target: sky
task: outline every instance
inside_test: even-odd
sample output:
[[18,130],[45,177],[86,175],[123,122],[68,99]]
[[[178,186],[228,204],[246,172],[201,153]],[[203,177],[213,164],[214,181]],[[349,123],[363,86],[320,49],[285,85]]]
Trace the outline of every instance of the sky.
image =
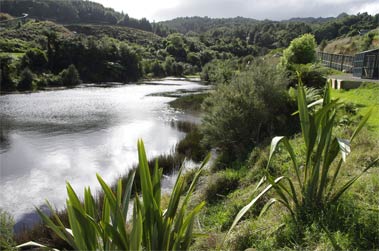
[[91,0],[100,3],[107,7],[111,7],[117,11],[127,13],[130,17],[139,18],[145,17],[150,21],[160,21],[172,19],[176,17],[195,16],[205,16],[217,18],[224,17],[233,17],[240,16],[258,19],[284,20],[294,17],[323,17],[336,16],[343,12],[350,14],[354,14],[366,12],[370,14],[375,14],[379,13],[379,0],[283,0]]

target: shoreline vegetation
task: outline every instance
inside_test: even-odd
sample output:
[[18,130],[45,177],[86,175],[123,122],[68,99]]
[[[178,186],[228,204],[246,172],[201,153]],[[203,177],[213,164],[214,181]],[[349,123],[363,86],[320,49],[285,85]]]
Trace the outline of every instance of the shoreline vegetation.
[[[42,91],[47,91],[64,90],[73,88],[90,87],[106,87],[122,85],[135,84],[155,84],[159,85],[162,80],[188,81],[201,83],[204,84],[204,82],[200,79],[199,75],[190,75],[188,76],[179,77],[173,76],[169,76],[157,78],[152,78],[154,77],[149,78],[147,77],[134,82],[123,83],[121,82],[81,82],[77,85],[67,86],[61,85],[63,86],[58,86],[42,87],[41,89],[27,90],[22,90],[2,91],[0,88],[0,95],[15,94],[25,94],[37,92]],[[163,93],[162,94],[158,93],[153,95],[172,97],[179,97],[182,95],[176,95],[177,92],[173,92],[172,95]],[[186,94],[187,92],[182,93]],[[177,107],[180,108],[182,107]]]
[[[246,18],[215,19],[204,17],[178,18],[167,22],[151,23],[145,19],[138,20],[89,1],[64,1],[42,0],[28,1],[0,0],[9,14],[0,14],[0,18],[11,20],[19,11],[30,10],[33,18],[0,30],[1,91],[30,91],[59,86],[71,87],[90,82],[136,82],[143,79],[152,83],[163,77],[199,76],[210,88],[203,93],[194,92],[162,93],[157,94],[176,98],[168,104],[174,109],[201,116],[201,123],[195,124],[183,121],[172,121],[170,125],[187,134],[176,146],[172,154],[159,156],[156,160],[147,161],[140,141],[139,146],[140,171],[136,172],[134,182],[127,174],[116,184],[109,187],[98,177],[104,194],[99,193],[95,199],[88,189],[84,201],[79,201],[68,184],[69,200],[67,210],[57,212],[58,217],[48,218],[41,215],[49,226],[41,224],[15,235],[12,231],[13,223],[10,215],[0,209],[1,222],[0,248],[12,250],[17,244],[33,241],[62,250],[96,246],[106,250],[118,247],[150,250],[166,242],[165,250],[185,249],[198,250],[379,250],[378,194],[379,190],[379,86],[374,83],[367,83],[354,90],[331,90],[325,77],[339,72],[322,66],[316,57],[316,51],[345,51],[350,53],[379,48],[379,37],[377,31],[379,16],[362,13],[355,15],[342,14],[331,18],[302,18],[276,22],[268,20],[262,21]],[[199,172],[197,168],[181,174],[171,195],[161,194],[160,177],[179,169],[186,157],[200,163],[211,149],[218,153],[211,166]],[[126,204],[121,201],[128,201],[136,192],[134,214],[131,222],[125,220]],[[65,227],[71,227],[77,237],[74,242]],[[61,6],[64,11],[57,16],[55,5]],[[46,13],[36,11],[42,3]],[[73,17],[77,24],[66,24]],[[131,235],[136,242],[128,242]],[[98,238],[106,240],[98,244]]]

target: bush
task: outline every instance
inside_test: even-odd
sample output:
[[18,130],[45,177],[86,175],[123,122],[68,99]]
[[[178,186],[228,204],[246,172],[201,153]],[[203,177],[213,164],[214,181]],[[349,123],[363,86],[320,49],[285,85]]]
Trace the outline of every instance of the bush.
[[33,81],[34,77],[33,74],[29,68],[25,68],[21,73],[20,80],[17,86],[17,89],[21,91],[30,90],[34,89],[33,88]]
[[303,64],[313,63],[316,59],[316,50],[317,44],[314,36],[310,34],[305,34],[293,40],[292,40],[289,47],[283,51],[283,56],[281,59],[281,65],[286,69],[291,69],[292,65]]
[[41,50],[37,48],[28,49],[22,59],[21,66],[24,67],[28,67],[32,70],[36,72],[40,72],[44,70],[45,70],[46,67],[48,62],[46,54]]
[[80,84],[81,82],[79,74],[75,66],[71,64],[68,68],[60,72],[61,82],[64,86],[74,86]]
[[200,76],[203,81],[206,81],[213,84],[225,84],[230,83],[234,75],[237,68],[237,63],[231,60],[213,60],[205,65],[202,70]]
[[10,57],[0,57],[0,92],[3,91],[12,91],[16,89],[16,81],[12,78],[12,74],[14,71],[13,67],[12,66],[12,58]]
[[203,140],[203,135],[197,127],[195,127],[188,132],[184,139],[179,142],[176,146],[176,151],[180,154],[189,158],[195,161],[201,161],[205,156],[208,150],[208,149],[204,147],[201,143],[202,138]]
[[204,143],[217,147],[225,154],[233,159],[243,159],[247,153],[253,147],[267,137],[276,132],[283,134],[289,134],[289,130],[293,130],[287,126],[289,115],[284,115],[293,111],[288,100],[287,87],[287,80],[283,73],[274,66],[269,64],[262,60],[253,63],[248,71],[240,73],[230,84],[219,85],[216,89],[204,102],[203,106],[205,111],[201,128],[204,135]]
[[296,72],[299,72],[301,75],[301,79],[304,84],[305,82],[305,86],[310,87],[319,88],[323,88],[327,79],[325,77],[328,73],[328,69],[325,68],[315,64],[306,64],[302,65],[300,64],[298,65],[294,65],[292,66],[293,70],[289,72],[290,76],[290,85],[292,86],[296,86],[298,82],[298,77]]

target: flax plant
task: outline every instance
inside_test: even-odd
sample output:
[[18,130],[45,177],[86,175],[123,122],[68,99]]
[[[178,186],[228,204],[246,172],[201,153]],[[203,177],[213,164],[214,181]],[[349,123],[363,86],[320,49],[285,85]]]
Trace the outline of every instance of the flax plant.
[[[335,136],[333,129],[336,124],[337,110],[343,105],[337,100],[331,100],[330,87],[328,82],[326,86],[323,98],[307,106],[305,91],[300,79],[299,81],[297,98],[298,106],[298,112],[294,113],[299,115],[300,119],[302,136],[305,146],[305,151],[304,162],[299,161],[288,138],[283,136],[273,138],[272,141],[265,176],[261,181],[253,192],[257,192],[266,179],[270,184],[262,190],[257,196],[238,213],[229,231],[225,237],[226,238],[244,215],[257,201],[271,189],[275,190],[275,196],[268,201],[261,211],[261,215],[272,205],[277,202],[281,203],[289,212],[293,220],[298,224],[309,224],[318,219],[323,214],[327,213],[327,209],[338,201],[351,185],[378,162],[379,158],[375,160],[358,174],[347,181],[343,181],[340,174],[351,150],[351,144],[370,116],[371,111],[366,114],[361,120],[357,127],[353,132],[349,139],[342,139]],[[282,176],[274,178],[268,171],[279,144],[282,144],[288,152],[290,156],[294,173],[294,177]]]
[[[185,181],[182,175],[181,167],[166,210],[161,209],[161,181],[162,171],[156,162],[152,175],[150,172],[143,142],[139,139],[138,146],[139,165],[137,169],[139,173],[141,186],[141,196],[135,194],[132,218],[128,223],[127,218],[135,172],[134,170],[128,176],[125,189],[120,179],[114,192],[99,175],[97,175],[104,197],[101,210],[98,210],[98,206],[89,188],[84,190],[84,200],[80,201],[77,195],[69,183],[67,183],[67,207],[70,229],[66,228],[54,212],[52,218],[37,209],[40,216],[46,225],[54,231],[60,238],[64,240],[75,250],[187,250],[192,240],[194,220],[196,215],[204,205],[203,201],[192,209],[188,209],[188,203],[193,192],[201,171],[208,160],[209,154],[197,172],[189,188],[185,194]],[[49,205],[52,213],[54,209]]]

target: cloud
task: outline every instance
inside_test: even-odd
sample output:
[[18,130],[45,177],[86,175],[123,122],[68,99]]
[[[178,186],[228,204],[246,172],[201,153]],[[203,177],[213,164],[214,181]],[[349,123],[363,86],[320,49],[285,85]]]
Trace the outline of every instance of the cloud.
[[321,17],[336,16],[343,12],[351,14],[356,14],[359,12],[367,12],[370,14],[377,14],[379,11],[379,2],[376,0],[285,0],[186,0],[129,0],[125,1],[113,0],[95,0],[115,9],[119,11],[123,11],[133,17],[139,18],[146,17],[150,20],[154,20],[158,21],[170,19],[177,17],[194,16],[225,17],[233,17],[240,16],[258,19],[266,19],[279,20],[288,19],[294,17]]

